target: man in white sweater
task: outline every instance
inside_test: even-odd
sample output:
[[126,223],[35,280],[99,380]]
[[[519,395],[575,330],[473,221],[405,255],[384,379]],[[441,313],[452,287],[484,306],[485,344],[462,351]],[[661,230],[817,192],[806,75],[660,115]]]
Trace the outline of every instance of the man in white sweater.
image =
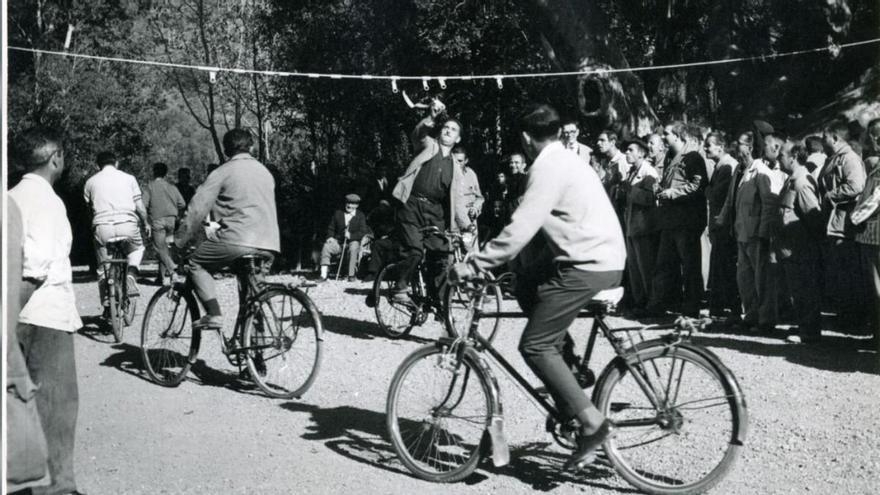
[[546,104],[527,109],[520,120],[522,147],[533,163],[528,173],[525,192],[510,222],[499,235],[466,263],[455,266],[453,277],[468,278],[476,271],[486,271],[509,262],[518,274],[517,299],[529,319],[521,338],[519,349],[528,365],[544,383],[561,411],[582,424],[577,447],[565,468],[579,468],[592,460],[596,450],[611,433],[610,424],[585,395],[563,356],[563,349],[570,340],[567,330],[585,304],[599,292],[619,285],[625,262],[625,245],[621,227],[599,178],[591,167],[585,167],[575,153],[565,148],[559,140],[560,121],[557,112]]

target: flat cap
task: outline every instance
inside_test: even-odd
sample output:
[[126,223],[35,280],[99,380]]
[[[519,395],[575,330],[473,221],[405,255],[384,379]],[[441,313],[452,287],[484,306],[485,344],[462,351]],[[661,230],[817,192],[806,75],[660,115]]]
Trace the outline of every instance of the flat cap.
[[359,203],[361,200],[360,196],[356,194],[352,193],[351,194],[347,194],[345,197],[346,202],[349,203]]

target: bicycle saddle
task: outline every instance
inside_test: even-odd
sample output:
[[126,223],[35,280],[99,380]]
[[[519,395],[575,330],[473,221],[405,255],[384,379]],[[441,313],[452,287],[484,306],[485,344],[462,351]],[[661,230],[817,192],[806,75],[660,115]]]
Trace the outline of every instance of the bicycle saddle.
[[586,305],[584,309],[589,312],[599,314],[603,314],[612,310],[622,298],[624,294],[624,287],[615,287],[615,288],[603,290],[596,294]]

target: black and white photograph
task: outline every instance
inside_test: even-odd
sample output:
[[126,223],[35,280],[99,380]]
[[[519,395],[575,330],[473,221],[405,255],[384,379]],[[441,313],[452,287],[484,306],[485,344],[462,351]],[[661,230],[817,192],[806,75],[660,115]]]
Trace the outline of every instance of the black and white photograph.
[[2,2],[2,199],[3,493],[19,495],[218,494],[655,494],[880,494],[880,2],[865,0],[10,0]]

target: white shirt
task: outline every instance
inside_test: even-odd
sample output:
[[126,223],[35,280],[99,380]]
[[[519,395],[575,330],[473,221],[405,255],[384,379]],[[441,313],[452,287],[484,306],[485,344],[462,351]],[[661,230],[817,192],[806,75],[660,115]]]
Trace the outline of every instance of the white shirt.
[[626,157],[624,153],[618,150],[616,154],[609,159],[609,162],[615,166],[620,174],[621,177],[626,177],[630,168],[630,164],[626,161]]
[[83,326],[77,311],[72,282],[72,270],[69,257],[72,243],[72,233],[63,202],[55,193],[48,181],[36,174],[26,174],[18,185],[9,191],[9,197],[14,200],[21,213],[23,236],[22,277],[42,281],[19,314],[19,322],[73,333]]
[[351,221],[355,215],[356,214],[356,210],[350,213],[346,211],[345,213],[344,211],[345,234],[346,239],[350,238],[350,231],[349,229]]
[[138,222],[135,206],[136,201],[141,200],[141,191],[136,179],[131,175],[121,171],[111,165],[105,165],[103,169],[87,180],[84,189],[84,200],[91,206],[93,214],[92,225],[100,225],[133,222]]

